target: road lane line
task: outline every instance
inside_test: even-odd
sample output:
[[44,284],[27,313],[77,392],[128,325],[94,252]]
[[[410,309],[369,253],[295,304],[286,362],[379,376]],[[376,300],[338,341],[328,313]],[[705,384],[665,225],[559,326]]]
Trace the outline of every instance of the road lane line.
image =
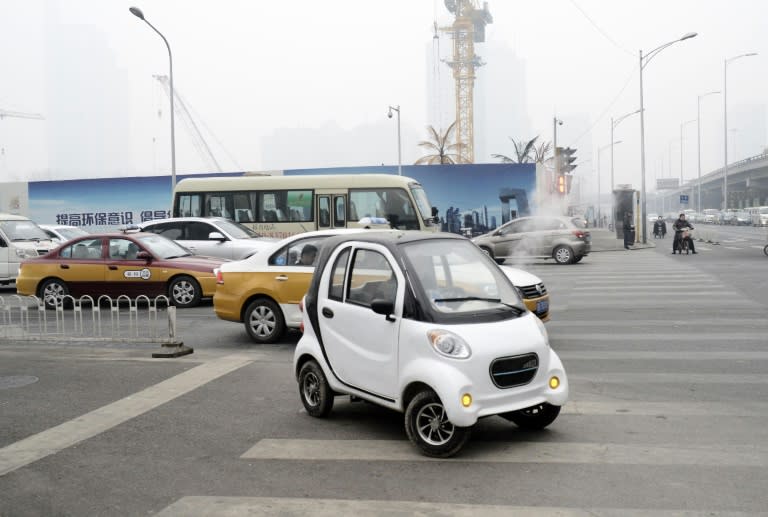
[[185,394],[205,384],[253,362],[254,355],[230,355],[219,359],[207,362],[129,396],[0,449],[0,476],[48,456],[99,434]]
[[408,515],[458,517],[510,517],[647,517],[651,515],[658,517],[709,517],[714,514],[724,517],[745,517],[759,515],[753,513],[722,511],[696,511],[676,509],[663,509],[597,508],[576,508],[562,507],[458,504],[439,502],[343,499],[255,497],[187,496],[179,499],[155,515],[159,517],[187,517],[191,515],[202,517],[240,516],[263,517],[267,516],[302,517],[310,515],[316,517],[336,517],[345,515],[364,516],[403,516]]
[[[471,442],[452,462],[583,464],[612,464],[665,466],[680,465],[717,467],[768,467],[768,449],[757,445],[727,446],[718,443],[718,451],[709,445],[696,447],[677,444],[665,446],[616,444],[611,443],[494,441],[490,442]],[[262,439],[243,455],[242,459],[320,461],[442,461],[423,456],[406,440],[322,440],[300,439]]]
[[710,402],[641,402],[618,400],[599,401],[591,400],[570,400],[562,407],[561,415],[617,416],[644,416],[689,417],[698,416],[710,418],[717,417],[735,417],[766,418],[768,414],[768,403],[761,402],[741,401],[734,403]]

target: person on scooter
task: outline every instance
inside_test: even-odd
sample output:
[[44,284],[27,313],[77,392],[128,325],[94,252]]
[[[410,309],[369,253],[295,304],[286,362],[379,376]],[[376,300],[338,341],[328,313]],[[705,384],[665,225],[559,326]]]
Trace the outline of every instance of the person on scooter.
[[[684,213],[681,213],[676,221],[672,225],[675,234],[673,242],[673,248],[672,255],[677,251],[682,255],[682,247],[683,233],[686,228],[693,229],[695,228],[687,221]],[[693,240],[689,236],[685,238],[689,248],[693,254],[698,254],[696,253]]]
[[654,222],[654,226],[653,230],[655,238],[664,238],[667,231],[666,224],[662,216],[659,216],[657,220]]

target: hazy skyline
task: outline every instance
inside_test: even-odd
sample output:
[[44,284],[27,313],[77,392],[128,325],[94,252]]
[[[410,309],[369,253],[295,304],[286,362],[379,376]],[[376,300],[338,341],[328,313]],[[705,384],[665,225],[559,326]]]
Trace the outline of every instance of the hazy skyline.
[[[433,21],[444,27],[452,21],[441,0],[394,0],[385,4],[359,0],[255,2],[246,0],[218,2],[188,1],[6,0],[0,22],[0,65],[5,73],[0,88],[0,109],[42,113],[44,121],[9,118],[0,119],[0,181],[163,174],[169,173],[168,100],[152,74],[168,74],[168,56],[161,38],[127,10],[135,4],[168,39],[173,50],[175,87],[214,136],[208,142],[226,170],[397,164],[396,122],[386,118],[387,105],[401,105],[404,165],[422,156],[416,142],[426,137],[425,126],[440,123],[429,119],[428,72],[424,54],[433,37]],[[554,115],[565,121],[558,131],[558,143],[577,147],[583,164],[575,171],[594,186],[597,148],[610,143],[610,120],[639,108],[638,55],[695,30],[699,37],[672,45],[650,63],[644,73],[647,175],[679,177],[680,124],[696,117],[697,95],[723,88],[723,59],[748,52],[760,54],[731,63],[728,69],[728,119],[733,141],[729,145],[729,162],[759,152],[767,145],[765,133],[768,43],[763,27],[768,5],[758,0],[661,2],[657,1],[557,0],[529,3],[489,0],[493,21],[486,29],[487,47],[500,47],[516,56],[524,70],[524,115],[530,122],[530,134],[513,134],[520,122],[495,120],[494,103],[506,95],[487,83],[475,87],[486,96],[475,103],[486,106],[484,127],[499,128],[482,145],[537,136],[551,141]],[[723,95],[713,95],[701,100],[703,173],[723,166]],[[639,119],[634,115],[616,128],[616,183],[639,184]],[[206,170],[177,116],[177,168],[179,174]],[[685,178],[696,176],[696,124],[684,128]],[[282,134],[308,136],[295,142],[295,149],[277,155],[262,147]],[[313,141],[326,127],[350,136],[351,149]],[[608,153],[601,153],[601,184],[608,188]],[[377,140],[361,151],[353,133]],[[488,149],[492,153],[512,154],[511,141],[505,149]],[[478,44],[475,51],[487,61],[486,45]],[[451,78],[447,66],[441,76]]]

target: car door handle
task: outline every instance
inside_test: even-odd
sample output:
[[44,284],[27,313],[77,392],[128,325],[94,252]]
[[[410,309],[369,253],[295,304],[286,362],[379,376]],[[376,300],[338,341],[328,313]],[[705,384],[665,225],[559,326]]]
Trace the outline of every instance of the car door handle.
[[108,268],[110,270],[118,270],[118,266],[114,265],[109,265]]
[[65,264],[61,264],[60,267],[62,269],[69,269],[70,267],[69,265]]
[[275,277],[275,280],[283,282],[288,280],[288,276],[286,275],[279,275]]
[[328,318],[333,318],[334,314],[332,310],[326,307],[321,310],[323,316],[324,316]]

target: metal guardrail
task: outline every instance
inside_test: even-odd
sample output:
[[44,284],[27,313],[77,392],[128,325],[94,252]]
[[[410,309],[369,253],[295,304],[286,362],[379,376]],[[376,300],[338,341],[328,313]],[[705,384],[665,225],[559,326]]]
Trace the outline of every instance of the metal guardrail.
[[144,295],[132,299],[124,294],[114,299],[104,295],[95,300],[88,295],[77,299],[66,295],[54,309],[47,309],[44,301],[36,296],[13,295],[7,298],[0,298],[0,341],[54,341],[160,343],[164,346],[182,346],[176,335],[176,307],[172,306],[165,295],[152,299]]

